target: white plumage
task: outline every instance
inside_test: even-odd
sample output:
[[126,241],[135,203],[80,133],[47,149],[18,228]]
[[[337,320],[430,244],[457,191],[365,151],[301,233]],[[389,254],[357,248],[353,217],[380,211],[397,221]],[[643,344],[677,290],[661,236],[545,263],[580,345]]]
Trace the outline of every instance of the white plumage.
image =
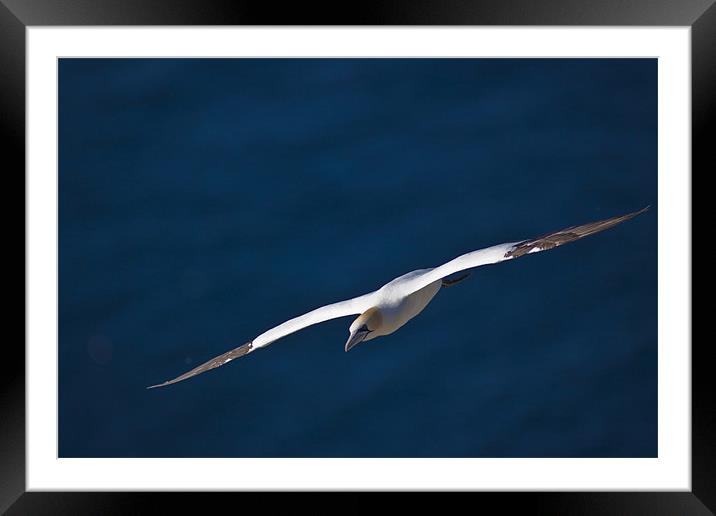
[[646,211],[647,207],[639,211],[584,225],[571,227],[533,239],[501,244],[464,254],[438,267],[412,271],[389,282],[376,291],[354,298],[324,306],[292,319],[266,331],[245,344],[213,359],[172,380],[148,388],[153,388],[173,384],[222,365],[274,342],[290,334],[315,324],[350,315],[360,315],[349,327],[350,336],[345,346],[346,352],[361,342],[391,334],[421,312],[434,297],[442,286],[449,286],[462,280],[468,275],[452,280],[444,279],[454,274],[485,265],[513,259],[525,255],[553,248],[609,228]]

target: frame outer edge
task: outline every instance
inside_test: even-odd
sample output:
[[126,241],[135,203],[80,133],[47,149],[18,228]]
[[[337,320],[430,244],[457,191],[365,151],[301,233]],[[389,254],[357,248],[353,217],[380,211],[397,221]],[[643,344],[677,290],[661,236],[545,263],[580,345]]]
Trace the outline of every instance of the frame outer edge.
[[[567,2],[559,1],[537,11],[528,7],[531,2],[505,2],[503,7],[486,8],[488,2],[479,2],[470,10],[460,9],[451,2],[436,11],[419,1],[424,10],[407,6],[386,11],[375,10],[368,16],[356,13],[350,24],[398,24],[512,24],[539,25],[543,24],[688,25],[692,23],[692,107],[693,153],[694,168],[705,168],[708,152],[707,129],[714,128],[716,77],[716,7],[713,0],[687,2],[659,2],[659,8],[636,1],[620,7],[616,1],[599,5],[598,12],[568,8]],[[159,24],[249,24],[273,22],[266,12],[231,9],[226,1],[207,1],[203,10],[199,2],[177,0],[174,11],[157,8],[162,2],[149,2],[145,12],[140,8],[123,11],[122,3],[111,0],[97,0],[91,11],[83,12],[79,3],[58,10],[58,4],[43,0],[0,0],[0,75],[2,82],[0,93],[0,128],[10,151],[5,154],[17,161],[9,170],[24,169],[24,162],[25,50],[25,25]],[[25,490],[24,340],[22,349],[10,342],[7,347],[20,361],[11,361],[19,370],[6,370],[6,375],[0,377],[0,458],[0,514],[4,512]],[[713,440],[716,427],[715,403],[708,361],[700,358],[706,351],[693,343],[693,412],[692,443],[693,495],[685,493],[650,493],[656,498],[666,495],[679,498],[686,495],[698,502],[705,514],[716,506],[716,495],[710,483],[716,476],[716,445]],[[595,499],[611,499],[607,494],[584,493],[584,502],[591,507],[590,514],[595,514]],[[283,21],[274,24],[298,24],[309,10],[291,20],[284,20],[286,14],[272,14]],[[132,494],[94,494],[88,501],[101,496],[107,499],[134,498]],[[321,22],[341,24],[342,17]],[[12,509],[29,502],[26,495]],[[68,495],[46,493],[53,499]],[[548,503],[553,509],[560,507],[561,503]],[[539,496],[551,499],[556,493]],[[576,493],[560,495],[571,499]],[[608,513],[610,504],[601,507]],[[13,3],[12,11],[6,6]]]
[[[702,178],[714,174],[713,147],[713,135],[716,130],[716,2],[694,22],[691,33],[692,41],[692,180],[697,173]],[[712,512],[716,512],[716,410],[716,399],[712,368],[713,360],[709,360],[711,343],[710,339],[693,339],[693,311],[692,313],[692,491]],[[693,192],[692,194],[692,220],[693,222]],[[694,231],[692,222],[692,236]]]
[[[3,143],[2,166],[6,183],[15,182],[6,190],[8,197],[25,202],[25,162],[24,149],[25,127],[25,25],[0,1],[0,138]],[[12,304],[18,312],[22,309],[22,316],[16,316],[18,320],[23,319],[23,330],[21,334],[7,339],[3,344],[3,371],[0,375],[0,513],[4,512],[25,490],[25,355],[24,320],[25,298],[24,293],[22,298],[15,300]],[[23,293],[25,272],[24,208],[23,212],[23,240],[21,256],[16,252],[12,253],[16,265],[13,270],[23,270]],[[8,205],[4,219],[15,223],[11,227],[19,234],[18,213]],[[12,273],[7,276],[14,276],[19,280],[21,275]],[[22,266],[18,263],[22,258]]]
[[348,6],[315,2],[284,3],[231,0],[149,0],[140,3],[123,0],[0,0],[6,4],[25,25],[324,25],[612,25],[634,25],[689,26],[712,4],[714,0],[603,0],[599,1],[551,0],[544,2],[529,0],[394,0],[390,2],[365,2]]

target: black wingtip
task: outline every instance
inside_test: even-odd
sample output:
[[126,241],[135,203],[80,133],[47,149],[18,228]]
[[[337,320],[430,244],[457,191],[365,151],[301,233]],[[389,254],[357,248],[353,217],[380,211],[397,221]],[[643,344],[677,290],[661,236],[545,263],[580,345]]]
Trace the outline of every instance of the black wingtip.
[[647,206],[637,211],[614,217],[578,226],[572,226],[559,231],[547,234],[537,238],[520,242],[508,250],[503,257],[508,258],[517,258],[524,255],[554,248],[562,245],[608,229],[633,218],[648,210],[651,205]]
[[146,387],[147,390],[154,389],[160,387],[162,387],[169,384],[169,382],[163,382],[165,383],[153,385]]
[[184,379],[182,377],[178,377],[177,379],[166,381],[162,383],[146,387],[147,390],[158,388],[170,385],[179,381],[181,381],[180,378]]
[[183,381],[197,375],[207,371],[221,366],[237,358],[245,355],[253,350],[253,343],[250,341],[232,350],[212,359],[189,371],[173,379],[160,384],[153,385],[145,388],[148,389],[152,389],[166,386]]
[[651,208],[651,204],[646,206],[636,211],[623,216],[621,220],[628,220],[633,218],[647,211]]

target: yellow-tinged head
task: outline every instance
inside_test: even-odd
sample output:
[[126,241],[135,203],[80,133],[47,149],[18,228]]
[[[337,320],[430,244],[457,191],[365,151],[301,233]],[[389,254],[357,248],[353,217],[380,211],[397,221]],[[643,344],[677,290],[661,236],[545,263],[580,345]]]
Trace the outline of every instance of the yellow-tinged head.
[[361,314],[351,325],[349,329],[351,335],[345,345],[346,352],[359,343],[372,338],[370,334],[380,328],[383,322],[382,315],[378,309],[373,307]]

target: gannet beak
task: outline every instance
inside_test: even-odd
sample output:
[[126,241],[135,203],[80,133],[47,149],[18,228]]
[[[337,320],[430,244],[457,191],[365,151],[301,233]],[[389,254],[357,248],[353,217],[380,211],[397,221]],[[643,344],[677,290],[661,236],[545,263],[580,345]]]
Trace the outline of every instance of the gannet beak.
[[345,351],[348,352],[352,348],[363,341],[371,332],[365,324],[350,334],[349,338],[345,345]]

